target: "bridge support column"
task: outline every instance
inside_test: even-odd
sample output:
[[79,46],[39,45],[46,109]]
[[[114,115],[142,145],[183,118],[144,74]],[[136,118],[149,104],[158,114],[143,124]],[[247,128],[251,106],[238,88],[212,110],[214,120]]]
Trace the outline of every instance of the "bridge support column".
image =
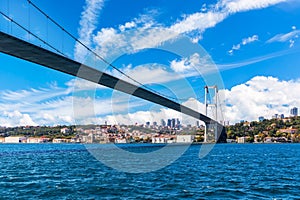
[[207,136],[208,128],[207,124],[205,124],[204,137],[204,143],[207,143]]
[[226,131],[224,126],[219,123],[215,122],[210,122],[212,123],[206,123],[205,125],[204,142],[205,143],[226,143],[227,136]]
[[[218,88],[215,84],[214,86],[205,86],[205,94],[204,98],[205,110],[205,114],[207,117],[208,113],[208,107],[213,107],[215,110],[215,114],[214,112],[216,122],[214,124],[218,123],[217,122],[217,118],[218,112],[217,113],[218,107]],[[217,137],[218,133],[217,135],[218,130],[217,129],[213,124],[214,123],[205,123],[204,144],[205,143],[210,142],[215,142],[218,140]],[[213,101],[210,97],[211,100],[208,103],[208,99],[207,95],[209,95],[209,91],[212,90],[213,90],[215,97]],[[216,137],[211,138],[212,133],[209,133],[213,130],[212,129],[214,130],[213,133],[215,136]]]

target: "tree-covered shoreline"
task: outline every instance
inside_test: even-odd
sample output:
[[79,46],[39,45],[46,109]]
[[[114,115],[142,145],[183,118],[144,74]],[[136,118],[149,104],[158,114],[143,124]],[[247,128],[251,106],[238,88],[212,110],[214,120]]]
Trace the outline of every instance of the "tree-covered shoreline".
[[245,137],[247,142],[264,142],[267,140],[271,141],[288,142],[300,142],[300,117],[296,116],[297,117],[292,117],[280,119],[276,118],[277,119],[264,119],[263,121],[259,122],[256,121],[248,122],[247,121],[234,124],[226,127],[227,131],[227,138],[230,139],[235,140],[240,137]]

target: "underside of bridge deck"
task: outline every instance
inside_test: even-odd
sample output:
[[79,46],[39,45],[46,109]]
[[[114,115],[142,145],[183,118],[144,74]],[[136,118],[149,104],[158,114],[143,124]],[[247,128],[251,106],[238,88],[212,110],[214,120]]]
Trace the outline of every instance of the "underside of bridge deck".
[[0,31],[0,52],[46,67],[71,75],[120,91],[166,107],[180,112],[195,118],[204,122],[207,124],[213,123],[217,123],[212,119],[198,112],[183,105],[140,87],[128,82],[122,80],[118,78],[85,65],[50,51],[27,42],[14,37]]

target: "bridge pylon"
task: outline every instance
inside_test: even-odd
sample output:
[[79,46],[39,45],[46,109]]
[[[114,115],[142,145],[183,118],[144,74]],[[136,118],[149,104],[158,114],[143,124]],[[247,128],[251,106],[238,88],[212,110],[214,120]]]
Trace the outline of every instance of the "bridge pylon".
[[[217,85],[213,85],[215,86],[205,86],[205,97],[204,101],[205,105],[205,114],[207,117],[208,113],[208,107],[210,107],[214,109],[213,120],[210,121],[212,122],[206,122],[205,124],[204,143],[213,143],[222,142],[223,138],[224,137],[222,137],[225,133],[226,135],[224,127],[220,124],[218,122],[218,89]],[[211,92],[214,95],[210,95],[215,97],[208,101],[208,96]]]

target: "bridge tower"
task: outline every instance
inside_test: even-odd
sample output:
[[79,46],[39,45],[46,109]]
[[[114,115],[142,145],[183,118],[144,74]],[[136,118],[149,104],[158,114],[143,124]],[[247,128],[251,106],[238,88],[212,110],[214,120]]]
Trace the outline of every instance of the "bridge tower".
[[[205,114],[207,117],[208,113],[208,107],[210,107],[214,108],[214,115],[215,115],[213,120],[215,120],[215,124],[214,122],[210,123],[205,123],[205,124],[204,143],[211,142],[213,141],[216,142],[218,141],[218,131],[219,127],[217,121],[218,123],[218,89],[217,85],[213,85],[215,86],[205,86],[205,100],[204,98],[205,104]],[[208,100],[208,94],[213,91],[214,97],[209,103]],[[211,131],[214,136],[213,138],[208,138],[209,135],[211,135]]]

